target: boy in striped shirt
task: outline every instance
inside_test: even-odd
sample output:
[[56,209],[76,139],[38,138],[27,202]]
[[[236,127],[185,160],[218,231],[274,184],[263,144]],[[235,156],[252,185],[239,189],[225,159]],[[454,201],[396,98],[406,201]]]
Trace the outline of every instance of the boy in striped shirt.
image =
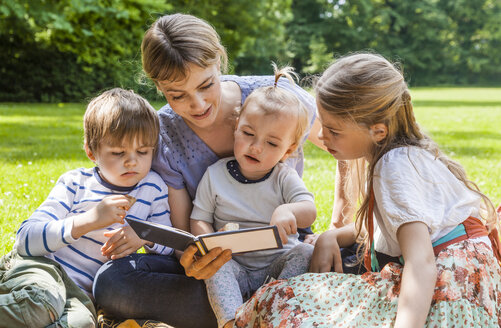
[[10,327],[32,327],[36,326],[65,327],[96,327],[96,316],[92,299],[92,285],[96,272],[109,259],[116,259],[129,255],[144,246],[147,252],[167,255],[172,253],[172,249],[140,239],[129,226],[124,224],[124,217],[130,217],[171,225],[168,201],[167,187],[159,175],[150,170],[153,155],[158,142],[159,126],[157,113],[146,100],[133,92],[117,88],[105,92],[90,102],[84,116],[84,146],[87,156],[96,164],[94,168],[72,170],[62,175],[47,198],[28,220],[24,221],[17,233],[14,250],[2,258],[0,265],[0,273],[3,278],[0,284],[0,316],[4,319],[2,323]]

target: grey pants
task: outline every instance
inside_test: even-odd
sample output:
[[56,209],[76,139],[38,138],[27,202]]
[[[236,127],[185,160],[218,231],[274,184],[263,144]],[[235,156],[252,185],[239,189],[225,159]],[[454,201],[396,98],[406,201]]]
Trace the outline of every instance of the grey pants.
[[224,265],[214,276],[209,279],[205,280],[209,300],[218,322],[218,326],[221,327],[229,321],[234,319],[236,311],[240,305],[252,295],[265,281],[268,276],[277,279],[287,279],[307,272],[313,251],[313,245],[301,243],[296,246],[273,261],[271,265],[260,270],[248,270],[232,259]]
[[58,263],[45,257],[23,257],[13,251],[0,258],[0,327],[77,327],[82,328],[95,327],[97,323],[97,318],[93,303],[87,294],[78,287],[67,275]]

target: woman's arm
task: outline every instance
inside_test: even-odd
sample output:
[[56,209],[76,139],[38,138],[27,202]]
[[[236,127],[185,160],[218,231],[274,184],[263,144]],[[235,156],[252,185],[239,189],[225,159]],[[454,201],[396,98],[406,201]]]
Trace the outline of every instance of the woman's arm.
[[426,321],[433,295],[437,277],[437,272],[434,254],[428,228],[423,222],[412,222],[402,225],[397,232],[397,238],[401,248],[405,263],[403,273],[396,320],[394,327],[423,327]]
[[[338,160],[335,181],[335,192],[330,228],[338,228],[349,222],[349,218],[353,217],[354,209],[349,206],[344,193],[343,182],[347,173],[347,166]],[[318,135],[321,129],[321,124],[317,117],[314,122],[309,133],[308,140],[326,152],[327,149],[319,138]]]
[[187,189],[176,189],[169,186],[168,189],[168,201],[171,213],[171,219],[172,225],[176,228],[181,229],[185,231],[190,231],[190,217],[192,209],[192,201],[188,193]]
[[[337,166],[335,178],[335,188],[333,208],[330,227],[332,229],[339,228],[352,221],[353,215],[355,210],[348,201],[347,195],[345,194],[344,183],[346,181],[346,177],[348,173],[348,167],[346,163],[342,161],[338,161]],[[353,197],[350,199],[356,199],[356,195],[350,195]]]
[[334,267],[334,271],[343,273],[340,247],[345,247],[353,245],[355,242],[357,233],[353,222],[341,228],[333,230],[329,230],[320,235],[320,236],[316,242],[310,266],[310,272],[330,272],[332,267]]

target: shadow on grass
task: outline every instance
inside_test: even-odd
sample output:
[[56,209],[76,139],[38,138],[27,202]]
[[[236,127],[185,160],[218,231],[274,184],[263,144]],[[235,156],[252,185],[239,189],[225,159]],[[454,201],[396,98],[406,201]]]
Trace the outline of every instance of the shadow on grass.
[[414,107],[501,107],[501,101],[467,101],[463,100],[453,101],[446,100],[442,101],[443,100],[413,100],[412,102]]

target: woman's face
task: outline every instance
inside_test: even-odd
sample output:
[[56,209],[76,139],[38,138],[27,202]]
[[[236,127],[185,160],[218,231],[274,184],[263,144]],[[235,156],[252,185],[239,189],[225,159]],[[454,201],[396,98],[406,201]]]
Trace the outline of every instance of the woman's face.
[[180,81],[164,81],[158,82],[158,88],[163,93],[174,112],[181,116],[191,128],[209,128],[214,124],[219,113],[219,109],[221,101],[221,90],[219,65],[216,64],[203,68],[194,64],[189,64],[186,78]]

